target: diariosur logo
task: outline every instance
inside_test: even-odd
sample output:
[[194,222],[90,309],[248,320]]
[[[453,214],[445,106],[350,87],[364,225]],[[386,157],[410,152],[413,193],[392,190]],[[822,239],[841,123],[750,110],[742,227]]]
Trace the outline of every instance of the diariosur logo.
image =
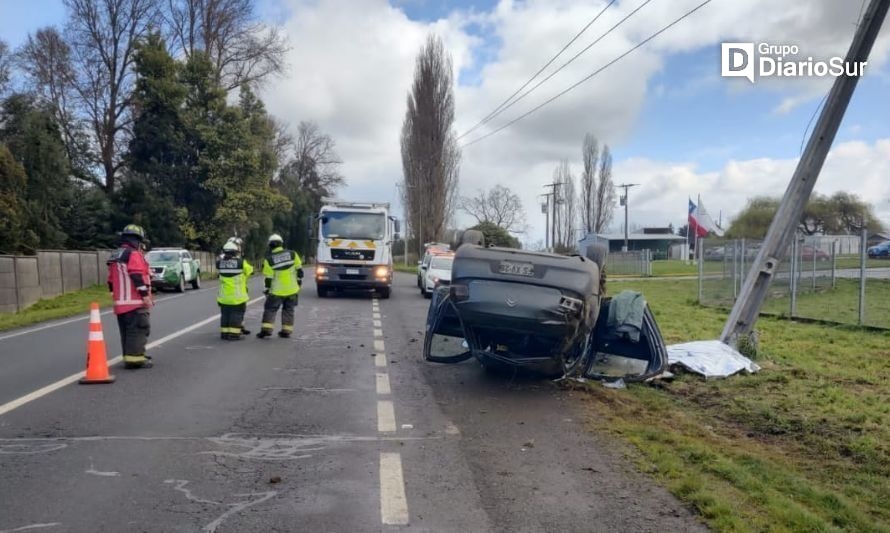
[[817,60],[810,56],[802,57],[798,45],[760,43],[736,43],[721,43],[721,77],[745,77],[753,84],[756,78],[773,77],[836,77],[844,75],[858,77],[863,75],[868,61],[854,62],[846,62],[843,57],[832,57],[825,60]]

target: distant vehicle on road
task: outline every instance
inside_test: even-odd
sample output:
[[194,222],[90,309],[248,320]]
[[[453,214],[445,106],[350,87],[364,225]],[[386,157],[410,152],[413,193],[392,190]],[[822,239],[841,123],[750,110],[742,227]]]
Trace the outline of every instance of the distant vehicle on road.
[[397,220],[389,215],[389,203],[357,202],[325,198],[317,217],[310,217],[310,235],[314,234],[318,242],[316,276],[317,293],[320,298],[326,297],[329,292],[352,289],[375,290],[383,299],[390,298],[393,275],[392,241],[398,238],[399,225]]
[[827,261],[831,258],[829,254],[810,245],[804,245],[801,247],[800,258],[805,261]]
[[200,261],[192,257],[189,251],[181,248],[156,248],[146,254],[146,259],[149,265],[151,273],[151,283],[153,290],[171,288],[184,293],[186,284],[190,284],[193,289],[200,289],[200,278],[201,268]]
[[868,257],[873,258],[890,258],[890,241],[886,241],[876,245],[868,248],[867,253]]
[[424,271],[423,285],[420,290],[421,294],[426,298],[430,298],[432,294],[439,286],[450,286],[452,265],[454,258],[453,254],[432,255],[428,266]]
[[451,253],[450,245],[442,243],[427,243],[425,246],[425,252],[422,258],[418,263],[417,282],[417,286],[423,293],[424,287],[424,282],[426,271],[429,266],[431,260],[434,255],[447,254]]

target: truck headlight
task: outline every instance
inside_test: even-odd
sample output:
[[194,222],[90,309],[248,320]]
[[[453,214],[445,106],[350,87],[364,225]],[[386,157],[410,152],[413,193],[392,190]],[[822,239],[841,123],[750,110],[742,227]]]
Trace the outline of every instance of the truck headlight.
[[316,270],[316,276],[320,276],[324,275],[328,273],[328,269],[326,266],[322,265],[317,265]]
[[378,278],[383,278],[388,277],[390,272],[388,267],[384,266],[380,266],[375,269],[375,276]]

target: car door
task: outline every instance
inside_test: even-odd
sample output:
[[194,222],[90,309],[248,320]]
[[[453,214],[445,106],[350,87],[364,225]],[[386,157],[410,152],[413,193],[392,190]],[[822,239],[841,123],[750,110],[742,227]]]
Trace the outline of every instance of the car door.
[[186,281],[190,281],[192,279],[193,275],[191,262],[191,258],[189,253],[184,250],[181,254],[181,265],[183,274]]
[[668,362],[667,350],[663,338],[648,304],[644,307],[641,327],[637,340],[618,333],[613,325],[609,324],[610,307],[612,302],[612,298],[606,298],[601,302],[599,315],[593,335],[593,345],[583,374],[589,378],[610,380],[621,378],[627,381],[641,381],[661,373],[667,368]]
[[466,340],[463,327],[453,303],[449,287],[440,287],[433,292],[426,322],[426,331],[424,340],[423,355],[426,360],[439,363],[456,363],[468,360],[473,356]]

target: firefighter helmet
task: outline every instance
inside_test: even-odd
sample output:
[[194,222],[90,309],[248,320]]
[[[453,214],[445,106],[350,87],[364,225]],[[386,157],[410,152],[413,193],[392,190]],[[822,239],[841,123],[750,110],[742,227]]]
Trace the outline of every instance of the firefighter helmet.
[[137,238],[140,240],[145,240],[145,233],[144,229],[140,226],[135,224],[129,224],[121,231],[121,236],[132,236]]
[[275,243],[282,244],[283,244],[283,238],[278,234],[273,234],[269,236],[268,240],[268,244],[271,245]]

